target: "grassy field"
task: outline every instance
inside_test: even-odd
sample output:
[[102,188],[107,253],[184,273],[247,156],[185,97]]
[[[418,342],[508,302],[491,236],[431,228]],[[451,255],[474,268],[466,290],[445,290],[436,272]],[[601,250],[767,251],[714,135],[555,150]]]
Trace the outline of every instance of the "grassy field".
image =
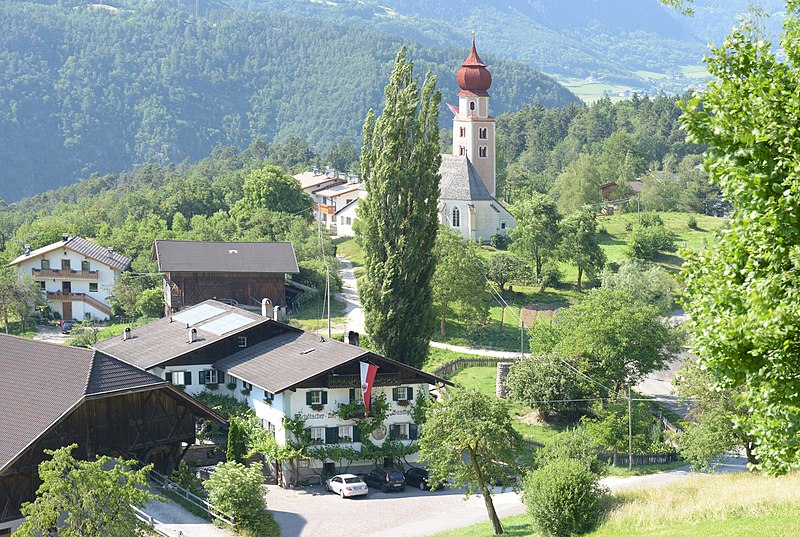
[[[323,306],[324,298],[323,293],[317,293],[311,300],[301,305],[290,319],[292,324],[304,330],[314,332],[322,330],[327,331],[327,308]],[[335,331],[342,331],[347,323],[347,318],[345,314],[346,303],[332,296],[331,305],[331,323]]]
[[[777,478],[765,477],[752,474],[737,473],[706,476],[698,475],[666,487],[635,490],[613,494],[610,498],[605,516],[598,528],[585,537],[690,537],[710,535],[732,537],[787,537],[800,535],[800,475],[796,474]],[[503,519],[505,535],[521,537],[526,536],[536,537],[540,535],[534,528],[526,514]],[[436,537],[480,537],[493,535],[489,522],[436,534]]]

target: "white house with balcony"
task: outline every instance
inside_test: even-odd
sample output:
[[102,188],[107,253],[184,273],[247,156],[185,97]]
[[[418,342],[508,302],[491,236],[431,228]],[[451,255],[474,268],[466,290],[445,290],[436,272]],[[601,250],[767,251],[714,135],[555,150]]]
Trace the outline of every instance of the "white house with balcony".
[[[95,347],[104,353],[153,373],[194,394],[207,390],[231,396],[248,403],[264,427],[273,433],[279,444],[285,445],[291,434],[284,427],[284,417],[304,420],[308,436],[314,444],[342,444],[361,450],[362,440],[355,419],[343,419],[338,412],[341,405],[360,404],[360,362],[366,362],[379,366],[372,393],[372,401],[385,396],[388,407],[386,419],[371,435],[370,441],[377,446],[391,439],[408,444],[415,442],[418,429],[412,418],[414,402],[419,394],[428,395],[431,386],[449,382],[394,360],[377,355],[362,348],[312,334],[274,320],[264,310],[261,316],[214,300],[209,300],[174,315],[134,329],[117,338],[99,343]],[[334,472],[335,461],[301,461],[296,468],[288,464],[280,469],[285,478],[298,471],[295,477]],[[371,461],[356,461],[352,468],[373,466]]]
[[52,310],[65,319],[86,320],[84,319],[105,320],[111,316],[111,308],[108,300],[113,286],[121,273],[129,267],[131,260],[109,248],[104,247],[78,236],[69,237],[66,233],[62,240],[32,251],[26,246],[24,254],[9,263],[17,269],[20,276],[31,276],[40,285]]

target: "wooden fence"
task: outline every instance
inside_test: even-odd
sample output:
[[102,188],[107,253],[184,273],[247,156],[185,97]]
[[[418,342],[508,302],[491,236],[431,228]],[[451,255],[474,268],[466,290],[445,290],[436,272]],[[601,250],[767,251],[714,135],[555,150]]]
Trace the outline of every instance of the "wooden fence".
[[[632,457],[632,466],[639,466],[653,464],[662,464],[679,461],[680,457],[676,451],[669,453],[655,455],[634,453]],[[617,453],[616,462],[616,466],[628,466],[628,453]],[[612,452],[599,452],[598,458],[607,463],[612,463],[614,456]]]
[[448,362],[434,369],[431,374],[441,377],[446,378],[463,369],[469,367],[494,367],[500,362],[512,362],[520,359],[517,357],[506,358],[494,357],[484,357],[480,358],[460,358]]

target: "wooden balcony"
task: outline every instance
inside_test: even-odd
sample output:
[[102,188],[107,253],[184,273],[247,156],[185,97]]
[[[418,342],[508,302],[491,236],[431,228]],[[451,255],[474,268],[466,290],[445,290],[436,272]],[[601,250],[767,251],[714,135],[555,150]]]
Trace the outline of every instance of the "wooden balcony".
[[32,268],[32,275],[36,278],[49,278],[65,280],[99,280],[99,271],[95,270],[86,271],[51,269],[42,269]]
[[336,206],[332,204],[320,204],[319,206],[319,210],[321,213],[331,215],[335,214],[336,210]]
[[83,302],[108,315],[111,315],[111,308],[104,303],[84,293],[47,292],[46,297],[48,301],[52,301]]
[[[335,388],[340,387],[344,388],[359,387],[361,382],[360,379],[360,375],[329,375],[328,380],[328,388]],[[382,374],[378,373],[374,381],[373,386],[387,386],[400,385],[401,383],[400,373],[390,373]]]

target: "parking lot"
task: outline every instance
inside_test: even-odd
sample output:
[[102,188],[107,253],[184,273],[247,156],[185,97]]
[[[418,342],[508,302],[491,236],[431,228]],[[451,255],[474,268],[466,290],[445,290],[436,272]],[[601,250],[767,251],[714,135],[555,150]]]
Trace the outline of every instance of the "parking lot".
[[[372,486],[367,496],[343,499],[319,486],[306,487],[292,490],[270,485],[267,497],[268,507],[282,527],[282,537],[318,536],[335,537],[351,537],[355,535],[412,537],[428,535],[448,529],[469,525],[487,520],[486,508],[481,496],[473,496],[465,502],[462,491],[447,489],[431,492],[408,488],[403,492],[384,493]],[[503,517],[524,512],[524,507],[518,495],[512,491],[501,492],[497,488],[494,502],[499,515]]]

